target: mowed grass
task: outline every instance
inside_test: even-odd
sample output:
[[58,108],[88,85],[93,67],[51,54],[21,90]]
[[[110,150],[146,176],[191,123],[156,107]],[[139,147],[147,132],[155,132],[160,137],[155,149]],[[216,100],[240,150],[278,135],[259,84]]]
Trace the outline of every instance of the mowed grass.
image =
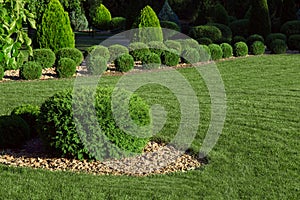
[[[23,168],[8,167],[0,164],[0,194],[3,199],[142,199],[297,199],[300,195],[300,178],[299,173],[300,157],[299,153],[300,119],[300,55],[274,55],[270,56],[260,56],[243,58],[216,63],[224,82],[227,98],[227,116],[223,132],[218,142],[209,156],[209,164],[196,171],[182,172],[166,175],[158,175],[147,177],[106,176],[97,176],[67,172],[53,172]],[[64,88],[72,87],[74,79],[60,80],[21,82],[9,82],[0,84],[1,98],[1,106],[0,115],[6,115],[14,107],[23,103],[41,104],[47,97]],[[166,89],[158,86],[144,86],[149,87],[138,91],[143,97],[153,97],[148,101],[153,103],[157,101],[164,102],[168,110],[173,111],[168,116],[169,121],[162,132],[155,138],[168,141],[173,135],[177,127],[178,103],[172,94],[167,94]],[[202,117],[197,136],[193,144],[194,149],[199,148],[208,125],[210,116],[209,95],[203,81],[194,69],[180,69],[179,71],[189,80],[199,99]],[[104,85],[113,85],[118,81],[118,77],[104,77],[99,81]],[[166,93],[168,98],[164,100]]]

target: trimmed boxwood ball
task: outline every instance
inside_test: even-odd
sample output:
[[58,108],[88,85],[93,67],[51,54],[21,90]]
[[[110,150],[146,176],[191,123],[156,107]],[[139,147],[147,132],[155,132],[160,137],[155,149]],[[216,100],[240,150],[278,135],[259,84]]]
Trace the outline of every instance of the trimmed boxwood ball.
[[0,80],[2,80],[4,76],[4,69],[1,65],[0,67]]
[[124,54],[122,55],[117,58],[116,59],[114,63],[115,65],[116,71],[123,72],[127,72],[134,68],[134,60],[132,56],[128,54]]
[[209,45],[213,43],[213,41],[209,38],[204,37],[202,38],[201,38],[197,40],[199,44],[205,45]]
[[226,41],[226,43],[231,43],[232,39],[232,32],[230,28],[226,25],[218,23],[208,23],[208,25],[214,26],[218,28],[221,32],[222,34],[222,38],[218,41],[217,41],[219,44],[219,41]]
[[282,25],[281,30],[280,28],[280,32],[284,34],[289,37],[291,35],[296,34],[300,34],[300,20],[291,20],[293,21],[288,21]]
[[108,47],[106,47],[102,45],[95,45],[93,46],[92,46],[88,48],[87,49],[87,55],[85,56],[89,56],[92,55],[93,57],[98,56],[105,58],[107,62],[110,58],[110,53]]
[[122,17],[113,17],[110,22],[110,29],[113,31],[120,31],[125,30],[126,26],[126,18]]
[[192,48],[196,48],[200,45],[199,44],[195,39],[191,39],[192,38],[188,39],[180,39],[175,41],[181,42],[180,43],[182,48],[182,52],[188,49]]
[[250,35],[247,39],[247,44],[249,48],[255,41],[261,41],[263,44],[265,42],[263,37],[262,36],[257,34],[252,34],[254,35]]
[[128,48],[129,50],[130,55],[132,55],[135,61],[141,61],[145,55],[150,53],[150,51],[148,45],[144,43],[140,42],[132,42],[134,43],[130,43]]
[[54,52],[50,49],[37,49],[33,50],[33,60],[41,65],[42,69],[49,68],[53,67],[53,66],[55,63],[56,57]]
[[288,40],[288,48],[291,50],[296,50],[300,51],[300,34],[295,34],[297,35],[291,35]]
[[57,74],[59,78],[69,78],[73,76],[76,72],[76,65],[75,61],[69,58],[61,58],[58,62],[58,64],[55,69]]
[[166,50],[162,52],[161,57],[161,61],[163,65],[170,66],[177,66],[179,63],[180,57],[176,50],[170,49],[168,50]]
[[161,28],[164,28],[174,30],[178,32],[180,32],[180,28],[175,22],[167,21],[160,21]]
[[100,55],[94,55],[90,54],[86,59],[86,64],[88,71],[89,74],[94,75],[100,75],[107,70],[107,62],[108,62],[106,58],[105,58]]
[[110,57],[109,61],[112,62],[116,61],[115,60],[115,59],[124,54],[129,54],[129,52],[128,48],[122,45],[116,44],[109,46],[108,49],[110,53]]
[[272,42],[276,39],[280,39],[285,41],[286,43],[287,39],[286,35],[285,35],[281,33],[272,33],[270,34],[266,37],[266,44],[269,49],[270,49],[270,46]]
[[211,54],[212,61],[213,60],[218,60],[222,58],[223,54],[222,48],[218,45],[216,44],[211,44],[207,47],[209,47]]
[[[140,129],[140,131],[135,130],[141,137],[129,134],[120,129],[115,120],[116,114],[120,124],[126,125],[132,119],[137,126],[143,126],[150,125],[150,108],[138,95],[131,95],[126,91],[118,89],[118,93],[115,97],[115,102],[121,102],[112,107],[112,95],[115,88],[99,87],[95,91],[87,88],[78,89],[76,95],[72,95],[72,90],[67,90],[59,92],[45,101],[41,107],[41,112],[39,120],[41,127],[41,137],[50,148],[64,156],[74,157],[79,159],[88,158],[97,158],[102,160],[111,157],[117,158],[135,153],[141,153],[145,146],[149,140],[150,134],[148,130]],[[130,98],[129,108],[130,120],[125,113],[127,110],[123,102],[125,98]],[[121,149],[123,153],[117,150],[116,146]],[[123,111],[117,113],[113,110]],[[84,144],[89,144],[86,148]],[[74,105],[73,102],[79,102]],[[76,115],[73,114],[76,109]],[[94,113],[96,110],[96,116]]]
[[249,34],[249,19],[242,19],[234,21],[229,25],[229,26],[232,31],[233,36],[242,36],[246,38],[247,38]]
[[180,42],[173,40],[168,40],[164,42],[166,43],[165,44],[167,48],[174,50],[180,55],[182,51],[182,48]]
[[142,64],[143,69],[156,69],[160,68],[161,64],[161,60],[159,55],[150,52],[150,53],[147,54],[143,57]]
[[248,47],[246,43],[242,42],[237,42],[234,46],[234,54],[236,57],[240,57],[248,55]]
[[215,26],[205,25],[200,25],[202,26],[197,26],[192,28],[190,31],[189,36],[197,40],[204,37],[209,38],[214,42],[216,42],[221,39],[222,35],[221,31],[216,27]]
[[26,63],[20,68],[19,74],[22,79],[29,80],[39,79],[41,77],[42,73],[42,68],[40,64],[36,62],[32,61],[30,61]]
[[198,45],[197,49],[200,57],[200,60],[198,61],[202,62],[206,62],[210,60],[211,59],[211,55],[209,47],[206,45]]
[[184,50],[181,56],[182,57],[182,61],[189,64],[193,64],[199,62],[200,60],[200,56],[198,50],[195,48],[189,48],[185,50]]
[[166,50],[167,50],[167,49],[166,45],[162,42],[154,41],[152,41],[148,43],[149,50],[153,53],[155,53],[159,56],[161,56],[161,53]]
[[76,48],[61,48],[61,50],[60,48],[56,54],[57,61],[58,61],[63,58],[69,58],[73,60],[75,62],[76,66],[78,66],[82,63],[83,59],[83,55],[81,51]]
[[280,39],[276,39],[271,43],[270,47],[273,54],[282,54],[286,53],[287,47],[287,45],[285,41]]
[[245,42],[246,44],[247,40],[242,36],[235,36],[232,41],[232,45],[233,45],[238,42]]
[[250,47],[250,52],[254,55],[261,55],[265,53],[265,47],[264,43],[260,41],[257,41],[253,43]]
[[221,45],[220,43],[221,50],[222,48],[223,56],[221,57],[225,58],[229,58],[233,56],[233,49],[231,45],[227,43],[222,43]]
[[17,116],[0,116],[0,148],[20,148],[29,138],[29,129],[28,125],[21,117]]

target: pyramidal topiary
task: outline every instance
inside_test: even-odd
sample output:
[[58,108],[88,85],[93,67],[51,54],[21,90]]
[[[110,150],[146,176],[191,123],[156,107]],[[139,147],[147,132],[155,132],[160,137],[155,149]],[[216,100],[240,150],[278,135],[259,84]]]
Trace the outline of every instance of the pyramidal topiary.
[[69,17],[67,12],[65,12],[59,0],[51,0],[48,5],[48,6],[43,15],[41,24],[38,25],[37,36],[37,42],[40,48],[48,48],[56,52],[61,48],[66,47],[75,47],[75,41],[74,34],[71,27]]
[[168,0],[166,0],[160,12],[159,11],[158,17],[160,20],[161,21],[170,21],[176,23],[179,27],[180,25],[179,19],[178,17],[174,11],[172,9],[168,2]]

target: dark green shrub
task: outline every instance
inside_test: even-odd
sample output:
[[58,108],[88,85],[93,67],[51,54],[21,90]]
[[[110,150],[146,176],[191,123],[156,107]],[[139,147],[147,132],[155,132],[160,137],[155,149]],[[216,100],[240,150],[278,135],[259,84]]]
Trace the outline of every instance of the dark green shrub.
[[19,72],[20,78],[27,80],[31,80],[38,79],[41,77],[42,73],[42,68],[40,64],[36,62],[32,61],[30,61],[26,63],[21,67]]
[[189,48],[185,49],[182,53],[181,58],[182,56],[182,61],[186,63],[192,64],[196,63],[200,61],[200,56],[198,50],[195,48]]
[[87,54],[93,56],[93,57],[98,56],[105,58],[107,62],[110,58],[110,53],[108,48],[104,46],[100,45],[95,45],[90,47],[87,50]]
[[161,61],[160,56],[154,53],[149,53],[145,55],[144,56],[142,61],[142,65],[143,69],[156,69],[160,68],[161,65]]
[[113,17],[110,22],[110,29],[113,31],[121,31],[126,29],[126,18],[122,17]]
[[[223,24],[215,23],[209,23],[208,25],[214,26],[218,28],[221,32],[222,34],[222,38],[220,39],[222,42],[231,43],[232,39],[232,33],[231,29],[227,26]],[[220,41],[216,41],[219,42],[220,44]]]
[[261,55],[265,53],[265,47],[264,43],[260,41],[257,41],[253,43],[252,44],[250,47],[250,52],[254,55]]
[[207,47],[209,47],[211,55],[212,60],[218,60],[222,58],[223,54],[222,49],[219,45],[215,44],[211,44]]
[[109,10],[102,4],[98,5],[94,5],[94,6],[90,11],[90,15],[92,22],[93,25],[98,28],[102,30],[106,30],[109,29],[110,22],[112,18],[111,19],[111,14]]
[[61,58],[58,62],[58,63],[55,70],[59,78],[69,78],[73,76],[76,72],[76,65],[75,61],[69,58]]
[[179,63],[180,57],[176,50],[170,49],[168,50],[166,50],[162,52],[161,57],[161,61],[163,65],[170,66],[177,66]]
[[288,40],[288,48],[291,50],[299,50],[300,52],[300,34],[295,34],[297,35],[291,35]]
[[270,45],[271,51],[274,54],[282,54],[286,53],[287,47],[287,45],[285,41],[280,39],[276,39],[272,41]]
[[83,10],[82,10],[80,6],[78,7],[80,8],[76,8],[74,11],[70,12],[70,19],[71,25],[73,29],[73,30],[78,31],[82,31],[87,30],[89,23],[88,25],[88,21],[85,15]]
[[96,55],[90,54],[86,59],[86,65],[89,73],[93,75],[100,75],[107,70],[107,62],[108,62],[106,58],[102,57],[101,55],[95,54]]
[[127,72],[133,69],[134,67],[134,59],[131,55],[127,54],[124,54],[116,58],[114,63],[115,65],[116,71],[123,72]]
[[222,43],[221,45],[220,43],[221,50],[222,48],[223,56],[221,57],[225,58],[229,58],[233,56],[233,49],[231,45],[227,43]]
[[232,43],[233,45],[238,42],[245,42],[246,44],[247,40],[242,36],[235,36],[232,41]]
[[287,39],[286,35],[285,35],[281,33],[272,33],[268,35],[266,39],[266,44],[269,49],[270,49],[270,44],[276,39],[280,39],[285,41],[286,43]]
[[122,45],[116,44],[109,46],[108,49],[110,53],[110,57],[109,61],[112,62],[116,61],[115,60],[115,59],[124,54],[129,54],[129,52],[128,48]]
[[251,14],[249,22],[249,34],[258,34],[264,37],[264,38],[271,33],[271,23],[268,6],[267,0],[252,0],[252,5]]
[[298,20],[292,20],[294,21],[289,21],[283,24],[280,30],[280,32],[285,34],[288,38],[290,35],[299,34],[300,34],[300,21]]
[[[112,105],[112,95],[115,88],[99,88],[95,91],[87,89],[78,89],[76,95],[72,95],[72,91],[68,90],[60,92],[51,97],[42,104],[41,109],[41,114],[39,120],[42,132],[41,136],[48,146],[64,156],[72,156],[80,159],[87,158],[91,158],[104,159],[112,157],[116,158],[122,156],[134,153],[141,153],[143,149],[149,140],[150,133],[146,130],[142,129],[138,132],[135,128],[128,127],[131,133],[139,133],[139,137],[127,133],[120,128],[119,124],[126,126],[132,119],[137,126],[141,126],[150,125],[149,106],[139,97],[135,95],[130,95],[127,91],[119,90],[115,96],[114,102],[121,102],[116,105]],[[129,109],[130,117],[126,116],[127,110],[123,100],[130,97]],[[115,116],[119,120],[117,125]],[[96,110],[96,117],[94,113]]]
[[282,3],[282,7],[280,19],[281,24],[283,24],[288,21],[296,20],[297,19],[296,15],[297,9],[295,2],[295,0],[283,0]]
[[50,49],[35,49],[33,52],[33,60],[41,65],[42,69],[49,68],[53,67],[53,66],[55,63],[56,57],[54,52]]
[[245,14],[244,19],[249,19],[250,20],[252,13],[252,7],[251,5]]
[[0,116],[0,148],[20,148],[29,138],[29,129],[27,124],[21,117],[17,116]]
[[58,61],[63,58],[69,58],[73,60],[75,62],[76,66],[78,66],[82,63],[83,59],[83,55],[81,51],[76,48],[61,48],[61,50],[60,48],[56,54],[56,57]]
[[39,116],[40,112],[40,107],[35,105],[28,104],[24,104],[13,109],[11,113],[11,115],[21,117],[27,124],[30,132],[29,137],[29,138],[33,138],[37,136],[38,136],[38,131],[37,120]]
[[172,40],[168,40],[164,42],[166,43],[165,44],[167,48],[174,50],[178,53],[177,54],[181,55],[182,49],[180,42]]
[[51,0],[46,10],[43,15],[41,24],[37,25],[37,41],[39,45],[39,48],[49,48],[56,53],[60,49],[66,47],[70,47],[75,48],[75,41],[74,34],[71,27],[69,17],[67,12],[65,12],[62,6],[58,0]]
[[211,58],[210,48],[206,45],[200,45],[195,49],[197,49],[200,57],[200,62],[206,62],[210,60]]
[[241,19],[239,20],[233,21],[229,26],[232,32],[233,36],[243,36],[243,37],[247,38],[249,34],[249,20],[247,19]]
[[212,20],[213,22],[222,24],[227,25],[229,24],[229,17],[227,12],[223,5],[219,3],[218,3],[214,6],[212,14]]
[[[179,24],[179,19],[175,12],[173,11],[168,2],[169,1],[165,1],[165,2],[161,10],[158,15],[159,20],[164,21],[169,21],[175,23],[179,28],[180,22]],[[165,26],[164,28],[166,28]]]
[[148,45],[145,44],[141,42],[134,42],[130,44],[128,48],[129,50],[130,55],[132,55],[135,61],[141,61],[145,55],[150,53],[150,51]]
[[206,45],[214,44],[213,43],[213,41],[209,38],[204,37],[202,38],[201,38],[197,40],[199,44]]
[[242,42],[237,42],[234,46],[234,55],[237,57],[245,56],[248,55],[248,47],[246,43]]
[[194,27],[191,29],[189,34],[190,36],[191,37],[197,40],[198,39],[205,37],[209,38],[214,42],[216,42],[221,39],[222,35],[221,31],[216,27],[214,26],[204,25],[200,25],[202,26],[198,26]]
[[0,67],[0,80],[2,80],[4,76],[4,69],[1,65]]
[[160,21],[160,25],[162,29],[163,28],[170,29],[175,31],[180,32],[180,28],[176,23],[169,21]]
[[260,42],[264,43],[264,39],[261,35],[255,34],[254,35],[250,35],[247,39],[247,44],[249,47],[256,41],[262,41]]
[[199,45],[199,44],[196,40],[192,39],[178,39],[180,40],[175,40],[179,42],[180,42],[182,48],[182,52],[187,49],[193,48],[197,48]]
[[166,50],[167,50],[167,49],[166,45],[162,42],[154,41],[152,41],[148,43],[149,50],[153,53],[155,53],[159,56],[161,56],[161,53]]

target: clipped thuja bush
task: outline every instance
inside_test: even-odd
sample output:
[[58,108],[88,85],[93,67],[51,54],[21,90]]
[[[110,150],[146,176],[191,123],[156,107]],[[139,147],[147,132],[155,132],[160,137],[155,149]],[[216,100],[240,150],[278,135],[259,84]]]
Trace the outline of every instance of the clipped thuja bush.
[[248,55],[248,47],[246,43],[244,42],[237,42],[234,46],[234,54],[236,57],[240,57]]
[[217,3],[212,10],[212,20],[213,22],[222,24],[227,25],[229,24],[229,16],[226,10],[222,4],[218,3]]
[[107,64],[108,63],[107,58],[105,58],[100,55],[95,54],[95,55],[90,54],[86,59],[86,63],[87,69],[89,74],[94,75],[100,75],[107,70],[108,67]]
[[192,64],[196,63],[200,61],[200,56],[198,50],[195,48],[189,48],[185,49],[182,53],[181,58],[182,56],[182,61],[186,63]]
[[21,117],[17,116],[0,116],[0,148],[20,148],[29,138],[29,130],[30,132],[28,125]]
[[285,41],[286,43],[287,39],[286,35],[285,35],[281,33],[272,33],[270,34],[266,37],[266,44],[269,49],[270,49],[270,46],[272,42],[276,39],[280,39]]
[[223,24],[217,23],[208,23],[208,25],[217,27],[221,32],[222,36],[220,40],[221,41],[217,41],[218,43],[222,42],[231,43],[232,39],[232,32],[230,28],[229,27],[229,26]]
[[18,116],[22,118],[27,124],[29,129],[29,138],[33,138],[37,136],[38,136],[38,129],[37,122],[40,112],[40,107],[35,105],[27,104],[25,104],[14,108],[11,113],[12,116]]
[[246,44],[247,40],[242,36],[235,36],[232,41],[232,43],[233,45],[238,42],[245,42]]
[[250,47],[250,52],[254,55],[261,55],[265,53],[265,46],[263,42],[259,41],[255,41]]
[[154,41],[152,41],[148,43],[148,45],[150,52],[155,53],[159,56],[161,56],[161,53],[166,50],[167,50],[167,49],[166,45],[162,42]]
[[192,28],[190,31],[189,36],[197,40],[198,39],[205,37],[210,39],[214,42],[216,42],[222,38],[222,34],[220,30],[217,27],[208,25],[200,25],[202,26],[197,26]]
[[61,48],[61,50],[60,48],[56,54],[56,57],[58,61],[63,58],[69,58],[73,60],[75,62],[76,66],[78,66],[82,63],[83,59],[83,54],[79,49],[75,48]]
[[95,5],[90,11],[90,15],[92,22],[92,24],[96,27],[100,29],[105,30],[109,29],[111,19],[111,14],[109,10],[102,4],[98,5]]
[[126,29],[126,18],[122,17],[113,17],[110,22],[110,29],[113,31],[121,31]]
[[114,62],[116,70],[116,71],[123,72],[127,72],[133,69],[134,67],[134,59],[131,55],[127,54],[124,54],[116,58]]
[[108,47],[106,47],[102,45],[95,45],[93,46],[92,46],[88,48],[87,49],[87,57],[88,55],[95,56],[99,56],[104,58],[108,61],[110,58],[110,53]]
[[145,55],[144,56],[142,61],[142,65],[143,69],[151,70],[152,69],[159,69],[161,66],[161,61],[160,56],[154,53],[150,53],[152,52],[149,53]]
[[207,45],[207,46],[214,43],[213,42],[210,38],[202,37],[204,38],[201,38],[197,40],[199,44],[203,45]]
[[176,14],[172,9],[167,0],[166,0],[161,10],[158,15],[159,20],[164,21],[170,21],[174,23],[178,26],[180,25],[178,16]]
[[175,50],[177,53],[178,54],[180,55],[182,51],[182,48],[180,42],[173,40],[168,40],[164,42],[167,48],[170,49]]
[[54,52],[50,49],[35,49],[33,52],[33,60],[41,65],[42,69],[49,68],[53,67],[53,66],[55,63],[56,57]]
[[222,50],[223,54],[222,57],[225,58],[229,58],[233,56],[233,49],[231,45],[227,43],[224,43],[220,44],[220,46]]
[[166,50],[162,52],[161,57],[161,61],[163,65],[170,66],[177,66],[179,63],[180,57],[176,50],[172,49],[168,49],[170,50]]
[[163,28],[170,29],[175,31],[180,32],[180,28],[176,23],[169,21],[160,21],[160,25],[162,29]]
[[291,35],[296,34],[300,34],[300,20],[294,20],[292,21],[288,21],[281,26],[280,31],[280,32],[284,34],[288,37]]
[[75,61],[69,58],[61,58],[58,62],[58,63],[55,70],[59,78],[69,78],[73,76],[76,72],[76,65]]
[[232,32],[233,36],[242,36],[246,38],[249,36],[249,19],[239,19],[241,20],[236,20],[231,23],[230,24],[229,26]]
[[82,31],[87,30],[89,23],[88,25],[88,21],[84,13],[84,11],[79,5],[74,11],[70,12],[70,19],[71,25],[74,31]]
[[200,58],[200,60],[198,61],[202,62],[206,62],[210,60],[211,59],[210,50],[208,46],[206,45],[198,45],[198,47],[196,48],[198,51]]
[[300,51],[300,34],[294,34],[296,35],[291,35],[288,40],[288,48],[291,50],[296,50]]
[[31,80],[38,79],[42,76],[42,68],[40,64],[36,62],[32,61],[30,61],[26,63],[20,68],[19,74],[20,78],[27,80]]
[[110,58],[109,60],[110,62],[114,62],[116,58],[117,59],[120,56],[124,54],[129,54],[129,52],[128,48],[122,45],[116,44],[109,46],[108,49],[110,54]]
[[222,58],[223,54],[222,47],[221,49],[220,45],[215,44],[211,44],[207,47],[209,47],[211,55],[211,59],[214,60],[218,60]]
[[193,48],[197,48],[199,45],[199,44],[195,39],[180,39],[175,41],[181,42],[180,43],[182,48],[182,52],[187,49]]
[[257,41],[261,41],[263,44],[265,42],[263,37],[262,36],[257,34],[252,34],[254,35],[250,35],[247,39],[247,45],[250,47],[253,43]]
[[270,47],[272,53],[275,54],[282,54],[286,53],[287,47],[287,45],[285,41],[280,39],[275,39],[275,40],[271,42]]
[[129,47],[128,47],[130,55],[132,55],[135,61],[139,61],[143,60],[143,57],[148,54],[150,53],[150,51],[148,45],[144,43],[140,42],[132,42],[134,43],[130,43]]
[[[110,88],[98,87],[95,92],[89,89],[79,89],[72,97],[72,90],[67,90],[59,92],[45,101],[41,107],[41,114],[39,120],[42,132],[41,135],[46,144],[54,150],[64,156],[69,156],[81,159],[86,158],[91,158],[104,159],[112,157],[116,158],[134,153],[141,153],[143,149],[149,140],[150,133],[145,129],[138,131],[143,137],[138,137],[127,133],[120,129],[115,120],[115,114],[112,110],[123,111],[127,111],[123,102],[125,98],[130,98],[129,105],[129,111],[131,119],[139,126],[150,125],[150,120],[149,107],[141,98],[136,95],[132,95],[124,90],[119,90],[114,100],[121,103],[112,106],[112,95],[115,88]],[[120,124],[126,125],[131,120],[126,117],[126,112],[118,112],[117,115]],[[74,101],[79,103],[71,105]],[[122,149],[119,152],[117,148]],[[76,110],[76,115],[73,111]],[[94,113],[96,110],[96,116]]]
[[1,65],[0,67],[0,80],[2,80],[4,76],[4,69]]

